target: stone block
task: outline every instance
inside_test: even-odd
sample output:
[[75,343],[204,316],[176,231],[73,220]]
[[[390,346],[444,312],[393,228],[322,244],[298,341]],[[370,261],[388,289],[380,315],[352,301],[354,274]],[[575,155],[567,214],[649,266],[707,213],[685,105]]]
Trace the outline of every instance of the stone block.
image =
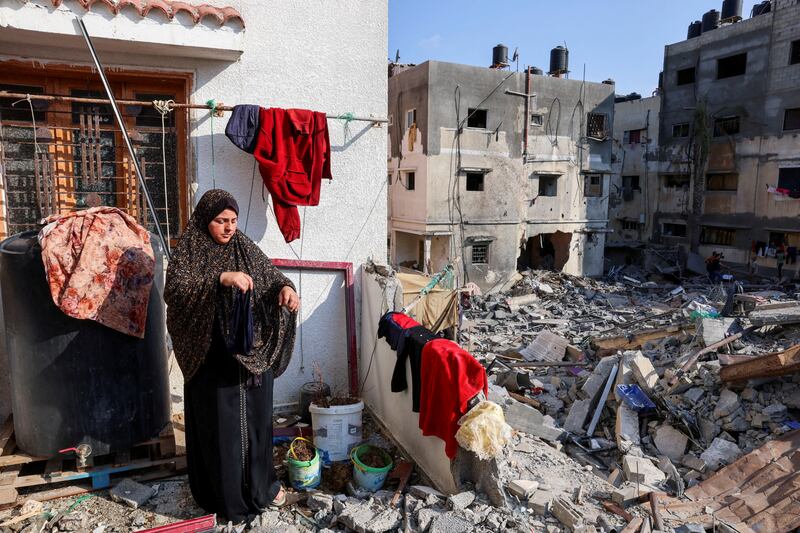
[[423,532],[427,530],[433,521],[444,513],[438,510],[428,508],[424,508],[419,511],[416,518],[419,531]]
[[507,485],[508,491],[521,499],[527,499],[538,489],[539,485],[538,481],[526,480],[514,480]]
[[706,468],[705,462],[701,459],[691,454],[686,454],[680,461],[682,465],[694,470],[702,473]]
[[445,495],[439,491],[431,487],[423,485],[413,485],[409,487],[409,493],[414,496],[420,499],[425,500],[430,494],[439,498],[445,498]]
[[635,484],[627,484],[612,492],[612,501],[623,507],[624,507],[638,503],[640,499],[650,494],[653,490],[652,488],[646,485],[640,484],[638,486]]
[[476,497],[475,493],[471,491],[466,491],[461,493],[453,495],[448,498],[448,505],[451,509],[456,510],[463,510],[469,507],[474,501]]
[[471,531],[474,529],[474,525],[469,521],[459,517],[451,513],[444,513],[433,521],[430,527],[430,533],[466,533]]
[[625,472],[626,478],[629,482],[651,485],[659,483],[666,479],[665,474],[652,463],[649,459],[642,457],[638,457],[630,455],[626,455],[622,461],[623,471]]
[[621,401],[617,408],[617,414],[615,424],[616,442],[621,451],[627,451],[632,446],[640,446],[641,440],[639,430],[639,424],[638,413],[630,408]]
[[738,395],[729,389],[723,389],[720,394],[720,396],[715,406],[714,413],[715,419],[723,418],[733,413],[736,409],[740,407],[740,399]]
[[651,393],[658,383],[659,377],[650,360],[639,351],[635,355],[629,358],[629,363],[636,381],[646,393]]
[[591,407],[592,401],[588,399],[583,400],[577,400],[572,405],[564,423],[564,429],[569,432],[578,435],[586,434],[584,428],[588,420],[591,413]]
[[535,408],[526,405],[520,402],[514,400],[505,411],[505,421],[514,429],[543,439],[549,441],[556,441],[562,438],[564,434],[563,430],[548,423],[548,418]]
[[554,495],[551,491],[545,490],[538,490],[528,499],[528,505],[535,514],[545,516],[550,507],[551,502],[553,499]]
[[155,494],[155,490],[148,486],[136,482],[129,479],[124,479],[111,489],[109,493],[113,501],[124,503],[130,507],[136,509],[143,505]]
[[688,437],[668,424],[664,424],[657,429],[654,438],[654,443],[657,449],[673,461],[680,461],[684,455],[688,442]]
[[616,356],[609,356],[601,359],[581,389],[584,396],[590,400],[590,405],[597,401],[604,388],[612,369],[619,361]]
[[314,492],[309,494],[305,505],[312,511],[322,511],[331,512],[333,508],[333,496],[319,492]]
[[705,394],[705,390],[699,387],[693,387],[686,391],[683,395],[683,397],[690,406],[696,406],[697,404]]
[[737,445],[727,440],[717,437],[713,441],[709,447],[702,453],[700,457],[705,463],[710,471],[716,471],[722,466],[730,464],[740,457],[743,453]]

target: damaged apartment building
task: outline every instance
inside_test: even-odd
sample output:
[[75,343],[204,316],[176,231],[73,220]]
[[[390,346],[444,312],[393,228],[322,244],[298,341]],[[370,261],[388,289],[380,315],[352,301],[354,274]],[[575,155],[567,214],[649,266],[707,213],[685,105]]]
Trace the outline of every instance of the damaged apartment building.
[[[742,19],[742,1],[725,0],[721,11],[711,10],[689,25],[687,39],[665,47],[663,71],[657,98],[617,103],[615,114],[615,143],[625,149],[625,160],[613,179],[624,189],[628,182],[628,200],[616,204],[613,189],[611,213],[614,236],[608,242],[621,242],[639,235],[656,243],[683,248],[706,257],[716,250],[724,255],[726,264],[747,265],[751,271],[775,272],[775,250],[782,245],[786,251],[788,270],[797,272],[796,254],[800,243],[800,28],[800,5],[794,0],[763,1],[755,6],[749,18]],[[647,141],[642,141],[637,128],[647,128]],[[632,151],[638,151],[634,162],[630,158]],[[644,193],[646,200],[635,200]]]
[[417,66],[390,64],[388,164],[390,262],[433,274],[451,263],[461,277],[487,290],[500,286],[520,268],[551,268],[577,275],[602,275],[608,206],[614,112],[614,86],[567,78],[567,50],[559,46],[551,51],[550,75],[535,67],[517,73],[507,69],[507,49],[499,45],[494,50],[492,68],[428,61]]
[[616,265],[638,262],[651,232],[651,215],[656,209],[659,163],[654,154],[658,153],[660,95],[643,98],[635,92],[626,96],[618,96],[615,100],[612,161],[614,172],[610,179],[609,204],[609,227],[612,231],[606,237],[606,261]]

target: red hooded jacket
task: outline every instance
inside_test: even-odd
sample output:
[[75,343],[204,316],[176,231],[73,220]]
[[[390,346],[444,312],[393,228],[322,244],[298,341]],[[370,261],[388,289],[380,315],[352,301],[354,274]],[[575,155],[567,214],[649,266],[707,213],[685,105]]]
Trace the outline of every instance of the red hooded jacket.
[[259,127],[254,153],[263,180],[273,199],[275,215],[286,242],[290,242],[300,237],[300,218],[296,206],[313,206],[319,203],[321,179],[332,179],[330,165],[330,145],[326,115],[323,113],[299,109],[260,108]]

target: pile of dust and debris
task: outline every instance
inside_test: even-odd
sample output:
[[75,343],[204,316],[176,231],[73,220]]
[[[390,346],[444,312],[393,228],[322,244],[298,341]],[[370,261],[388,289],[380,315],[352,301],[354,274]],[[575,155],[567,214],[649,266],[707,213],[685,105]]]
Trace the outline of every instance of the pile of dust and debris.
[[[451,533],[472,531],[675,532],[714,531],[791,531],[800,524],[789,506],[800,497],[795,466],[800,457],[800,339],[800,294],[795,286],[768,283],[711,285],[698,280],[651,281],[629,269],[623,277],[601,281],[542,271],[527,271],[507,292],[472,297],[466,302],[459,342],[487,368],[490,400],[502,407],[506,421],[513,429],[511,441],[497,458],[482,462],[473,470],[492,473],[472,485],[463,481],[457,494],[446,496],[430,486],[423,472],[415,471],[404,491],[396,493],[399,481],[390,478],[381,492],[365,493],[355,489],[349,464],[324,469],[321,490],[299,494],[295,505],[278,510],[266,510],[251,526],[220,524],[219,531],[307,531],[377,533],[396,531]],[[114,489],[83,501],[70,498],[45,502],[39,515],[2,528],[14,532],[68,531],[117,532],[144,529],[204,514],[194,504],[185,478],[178,478],[128,487],[131,494],[144,494],[134,510],[130,496],[113,502]],[[365,438],[400,461],[401,453],[365,414]],[[21,514],[18,508],[0,515],[3,522]],[[276,457],[285,454],[285,447],[276,446]]]

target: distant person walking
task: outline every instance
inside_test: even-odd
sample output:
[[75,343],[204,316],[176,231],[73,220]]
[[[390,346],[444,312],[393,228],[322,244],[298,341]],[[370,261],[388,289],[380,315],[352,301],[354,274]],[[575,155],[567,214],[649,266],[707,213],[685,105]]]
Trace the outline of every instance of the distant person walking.
[[776,262],[779,282],[782,278],[782,273],[783,267],[785,263],[786,257],[785,248],[783,244],[782,244],[777,247],[775,258],[776,256]]
[[718,252],[714,251],[711,256],[706,259],[706,267],[709,278],[712,283],[716,283],[722,280],[720,271],[721,269],[721,260],[723,256]]

